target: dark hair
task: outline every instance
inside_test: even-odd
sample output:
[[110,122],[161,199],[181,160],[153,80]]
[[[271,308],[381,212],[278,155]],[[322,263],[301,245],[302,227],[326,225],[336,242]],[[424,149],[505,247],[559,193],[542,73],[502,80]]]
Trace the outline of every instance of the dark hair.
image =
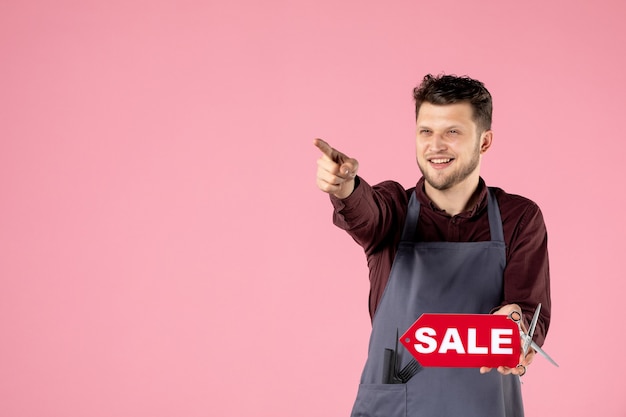
[[435,76],[428,74],[423,79],[420,85],[414,88],[413,95],[415,102],[415,110],[416,120],[423,101],[436,105],[443,105],[466,102],[471,104],[473,111],[473,119],[477,126],[480,132],[491,129],[492,115],[492,99],[491,95],[482,82],[473,79],[467,76],[441,75]]

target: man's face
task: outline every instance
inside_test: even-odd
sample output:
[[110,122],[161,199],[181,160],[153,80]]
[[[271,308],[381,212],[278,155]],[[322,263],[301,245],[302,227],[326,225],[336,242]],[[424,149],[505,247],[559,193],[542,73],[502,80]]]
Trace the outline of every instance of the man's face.
[[458,185],[471,180],[477,180],[479,174],[480,154],[489,147],[491,140],[491,131],[486,131],[479,135],[476,124],[472,119],[473,111],[470,103],[459,103],[447,105],[434,105],[425,101],[420,107],[417,120],[416,156],[418,165],[428,185],[438,190],[448,190]]

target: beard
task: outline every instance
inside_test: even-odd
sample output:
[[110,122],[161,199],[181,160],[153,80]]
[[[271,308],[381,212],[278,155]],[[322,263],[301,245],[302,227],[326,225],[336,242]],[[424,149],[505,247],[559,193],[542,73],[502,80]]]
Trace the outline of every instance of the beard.
[[475,171],[479,163],[480,157],[480,144],[477,142],[476,148],[475,148],[470,161],[463,166],[457,167],[456,170],[448,175],[431,175],[428,170],[417,161],[419,168],[426,182],[435,189],[442,191],[449,189],[465,180],[470,175]]

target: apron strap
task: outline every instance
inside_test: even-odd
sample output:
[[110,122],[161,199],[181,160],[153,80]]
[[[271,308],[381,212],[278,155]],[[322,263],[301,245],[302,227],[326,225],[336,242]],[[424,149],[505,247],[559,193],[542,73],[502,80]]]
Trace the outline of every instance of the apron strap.
[[488,209],[488,216],[490,227],[491,242],[492,241],[504,242],[504,238],[503,229],[500,210],[497,200],[494,194],[487,187]]
[[419,216],[420,208],[420,204],[416,196],[415,190],[413,191],[410,198],[407,211],[407,216],[405,222],[401,239],[401,241],[414,241],[414,237],[416,229]]
[[[490,228],[491,241],[504,242],[504,237],[501,216],[497,200],[489,188],[487,188],[488,210],[488,217]],[[414,237],[419,217],[420,208],[420,204],[416,196],[415,191],[412,191],[407,210],[407,215],[404,226],[401,241],[415,241]]]

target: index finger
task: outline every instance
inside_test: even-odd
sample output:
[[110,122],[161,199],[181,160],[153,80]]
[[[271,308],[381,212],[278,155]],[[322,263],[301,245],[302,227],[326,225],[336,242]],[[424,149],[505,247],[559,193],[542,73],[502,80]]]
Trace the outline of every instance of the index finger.
[[314,144],[320,151],[331,159],[335,159],[334,158],[336,152],[328,143],[323,140],[319,138],[315,138],[317,139],[314,139]]

